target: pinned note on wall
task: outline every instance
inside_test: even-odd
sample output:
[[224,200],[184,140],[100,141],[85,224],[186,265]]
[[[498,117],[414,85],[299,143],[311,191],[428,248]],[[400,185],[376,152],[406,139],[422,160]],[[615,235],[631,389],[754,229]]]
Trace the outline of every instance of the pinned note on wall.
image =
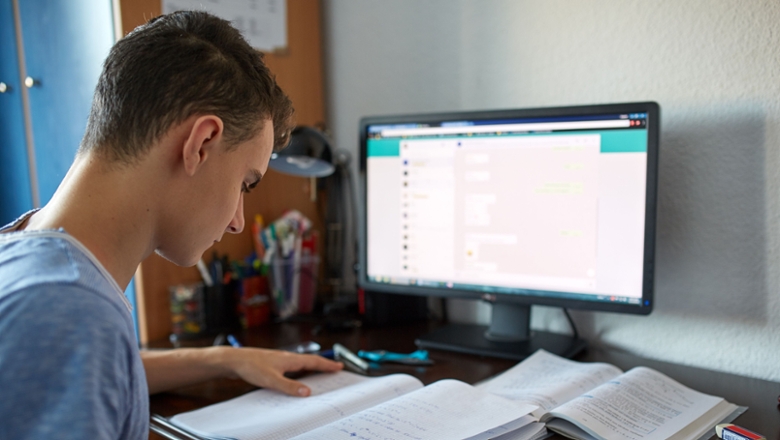
[[287,21],[286,0],[162,0],[162,12],[166,14],[182,10],[192,10],[209,12],[231,22],[242,34],[253,47],[264,52],[283,52],[287,46]]

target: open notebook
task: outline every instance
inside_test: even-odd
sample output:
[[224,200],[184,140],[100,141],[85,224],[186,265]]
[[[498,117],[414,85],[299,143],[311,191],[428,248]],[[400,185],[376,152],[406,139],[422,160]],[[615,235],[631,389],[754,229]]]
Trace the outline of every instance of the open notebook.
[[371,378],[344,371],[332,374],[319,374],[301,379],[313,390],[309,398],[290,397],[271,390],[257,390],[237,398],[172,417],[167,423],[197,439],[240,439],[245,440],[278,439],[398,438],[411,439],[490,439],[509,433],[515,434],[511,439],[533,439],[544,434],[544,427],[529,415],[536,407],[496,396],[456,380],[443,380],[425,387],[417,378],[401,374]]

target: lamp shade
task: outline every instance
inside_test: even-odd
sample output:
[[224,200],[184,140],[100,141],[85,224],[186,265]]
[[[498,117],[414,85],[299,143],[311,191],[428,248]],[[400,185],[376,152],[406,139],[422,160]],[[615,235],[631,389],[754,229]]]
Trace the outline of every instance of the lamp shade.
[[332,163],[332,156],[330,144],[325,135],[320,131],[314,128],[305,126],[299,126],[292,131],[290,143],[286,148],[273,154],[269,163],[269,167],[274,170],[285,174],[302,177],[325,177],[330,175],[335,171],[335,167]]

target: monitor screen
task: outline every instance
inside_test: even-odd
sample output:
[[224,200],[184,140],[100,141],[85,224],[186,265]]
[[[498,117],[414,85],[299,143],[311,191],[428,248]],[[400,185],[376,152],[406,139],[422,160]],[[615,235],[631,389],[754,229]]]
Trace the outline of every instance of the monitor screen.
[[652,309],[654,240],[657,168],[658,106],[654,102],[596,106],[373,117],[361,119],[361,183],[364,197],[360,276],[362,286],[372,291],[458,297],[487,298],[524,303],[646,314]]

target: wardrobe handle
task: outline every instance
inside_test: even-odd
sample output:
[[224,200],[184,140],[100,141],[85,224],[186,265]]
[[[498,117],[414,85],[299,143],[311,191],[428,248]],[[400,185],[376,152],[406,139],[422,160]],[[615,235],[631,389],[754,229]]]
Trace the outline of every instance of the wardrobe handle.
[[3,82],[0,82],[0,94],[5,93],[9,90],[9,88],[7,84]]
[[33,78],[29,76],[25,78],[24,83],[27,88],[31,88],[39,84],[39,82]]

